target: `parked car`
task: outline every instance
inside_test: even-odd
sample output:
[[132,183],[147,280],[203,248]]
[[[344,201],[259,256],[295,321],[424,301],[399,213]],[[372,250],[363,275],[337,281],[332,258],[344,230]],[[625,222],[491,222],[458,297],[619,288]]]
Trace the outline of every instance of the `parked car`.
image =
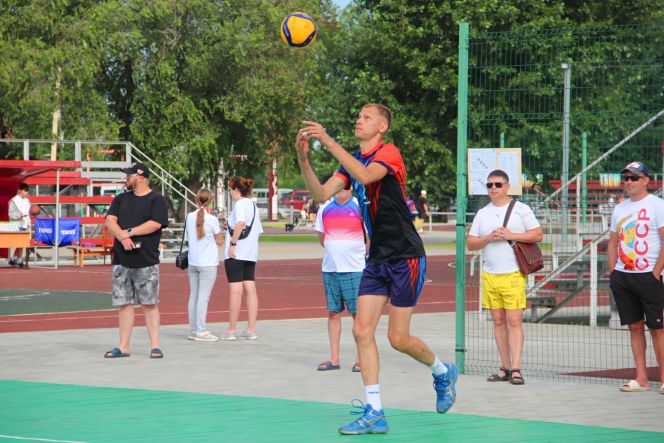
[[[264,220],[268,218],[268,198],[269,190],[266,188],[254,188],[252,200],[256,203],[257,208],[259,209],[259,213],[260,217]],[[292,189],[284,188],[285,189],[279,188],[278,193],[279,198],[281,198],[286,194],[293,191]],[[280,204],[278,202],[278,207]]]
[[282,206],[288,209],[292,206],[293,209],[298,211],[302,209],[307,199],[311,197],[310,192],[305,189],[303,190],[295,190],[286,194],[279,199],[279,206]]

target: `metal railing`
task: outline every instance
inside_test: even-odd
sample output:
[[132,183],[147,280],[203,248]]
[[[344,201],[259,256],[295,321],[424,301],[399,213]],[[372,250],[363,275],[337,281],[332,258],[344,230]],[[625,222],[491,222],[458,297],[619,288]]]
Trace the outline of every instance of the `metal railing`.
[[[50,145],[55,144],[60,148],[56,151],[59,157],[65,156],[81,163],[81,175],[94,180],[106,179],[119,182],[124,180],[124,174],[117,170],[130,166],[136,160],[145,163],[150,167],[153,174],[160,182],[163,195],[168,187],[168,190],[181,198],[187,213],[189,205],[195,208],[195,193],[145,153],[130,142],[122,141],[98,141],[64,140],[20,139],[0,139],[0,142],[22,145],[23,155],[23,160],[36,160],[31,155],[31,145]],[[83,159],[83,146],[120,147],[125,151],[121,155],[125,160],[95,160]],[[62,147],[72,147],[73,151],[62,152]]]

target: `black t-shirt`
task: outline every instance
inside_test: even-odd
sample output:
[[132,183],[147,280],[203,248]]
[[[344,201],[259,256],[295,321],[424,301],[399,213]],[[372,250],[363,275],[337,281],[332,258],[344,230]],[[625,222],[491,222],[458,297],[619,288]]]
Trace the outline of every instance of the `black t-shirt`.
[[427,198],[420,195],[417,199],[415,205],[416,203],[416,208],[419,214],[419,218],[426,218],[427,213],[425,209],[425,205],[427,205]]
[[[109,208],[107,215],[116,216],[119,226],[123,229],[133,228],[151,220],[161,224],[163,228],[168,226],[168,211],[166,201],[162,195],[151,192],[143,196],[137,196],[132,192],[127,192],[118,195],[114,198]],[[131,239],[138,248],[130,251],[125,250],[120,241],[115,238],[112,264],[132,268],[139,268],[148,267],[159,263],[159,246],[162,230],[161,228],[148,235],[135,235]]]
[[353,156],[366,166],[373,162],[377,162],[388,169],[388,173],[380,180],[365,187],[357,181],[341,166],[336,175],[351,184],[355,195],[361,203],[362,214],[371,240],[369,262],[374,263],[383,263],[398,259],[425,256],[425,251],[422,241],[413,224],[410,215],[410,211],[406,202],[408,198],[405,191],[406,177],[405,165],[398,149],[392,144],[380,144],[364,155],[358,152]]

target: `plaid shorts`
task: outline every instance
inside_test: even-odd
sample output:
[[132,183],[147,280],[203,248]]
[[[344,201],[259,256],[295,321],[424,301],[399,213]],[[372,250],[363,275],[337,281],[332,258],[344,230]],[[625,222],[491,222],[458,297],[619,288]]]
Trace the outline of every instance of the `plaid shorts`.
[[327,308],[329,312],[340,312],[344,311],[344,304],[350,314],[356,314],[356,304],[360,283],[363,272],[323,272],[323,281],[326,294]]
[[151,266],[142,268],[128,268],[121,265],[113,265],[112,274],[112,302],[113,306],[121,306],[130,304],[151,305],[157,305],[159,296],[159,265],[157,264]]

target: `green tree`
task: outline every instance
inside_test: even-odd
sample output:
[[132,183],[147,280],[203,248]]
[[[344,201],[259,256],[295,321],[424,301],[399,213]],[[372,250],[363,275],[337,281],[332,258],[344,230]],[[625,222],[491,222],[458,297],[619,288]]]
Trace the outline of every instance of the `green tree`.
[[[54,112],[61,114],[56,136],[60,138],[96,140],[114,136],[117,131],[117,124],[110,116],[103,96],[95,88],[95,76],[97,72],[102,36],[88,13],[96,2],[91,0],[69,1],[50,1],[44,0],[26,1],[8,0],[0,4],[0,46],[3,56],[3,66],[0,78],[0,109],[11,126],[13,136],[17,138],[50,139]],[[18,147],[14,147],[0,154],[6,158],[17,156]],[[63,153],[63,158],[71,158],[71,153]],[[47,153],[35,152],[39,156]]]

